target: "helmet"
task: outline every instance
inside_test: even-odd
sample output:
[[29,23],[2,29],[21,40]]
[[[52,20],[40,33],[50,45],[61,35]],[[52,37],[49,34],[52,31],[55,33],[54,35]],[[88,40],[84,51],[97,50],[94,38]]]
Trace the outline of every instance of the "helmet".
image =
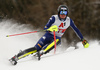
[[58,14],[60,11],[67,11],[68,13],[68,7],[65,5],[60,5],[57,10],[58,10]]
[[65,14],[67,18],[68,14],[68,7],[65,5],[60,5],[57,10],[58,10],[58,16],[59,16],[61,11],[67,11],[67,14]]

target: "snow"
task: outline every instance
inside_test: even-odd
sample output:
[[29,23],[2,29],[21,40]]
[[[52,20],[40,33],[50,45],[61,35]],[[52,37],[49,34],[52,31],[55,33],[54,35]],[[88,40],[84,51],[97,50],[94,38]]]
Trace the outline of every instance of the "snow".
[[[42,56],[40,61],[39,61],[31,55],[18,61],[18,64],[15,66],[11,65],[9,61],[8,62],[9,58],[10,58],[19,52],[19,50],[23,50],[30,47],[34,46],[35,44],[41,36],[43,34],[39,33],[31,34],[19,36],[13,37],[6,37],[6,35],[18,33],[30,31],[33,31],[29,28],[29,25],[21,24],[17,24],[19,23],[14,22],[11,20],[5,20],[1,22],[0,23],[0,70],[42,70],[40,69],[45,70],[100,70],[100,41],[96,40],[90,40],[89,43],[90,44],[89,48],[83,48],[82,44],[80,43],[82,42],[77,43],[77,46],[79,46],[79,49],[75,49],[74,51],[74,47],[66,48],[63,46],[67,46],[64,42],[64,45],[57,47],[56,55],[55,53],[54,55],[54,50],[51,52],[47,54]],[[64,50],[63,50],[60,48],[64,48]],[[13,24],[14,23],[16,24]]]

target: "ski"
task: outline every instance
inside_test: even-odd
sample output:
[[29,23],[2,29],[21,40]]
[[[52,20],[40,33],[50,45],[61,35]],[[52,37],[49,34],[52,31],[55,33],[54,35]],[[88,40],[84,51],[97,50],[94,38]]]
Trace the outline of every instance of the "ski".
[[17,63],[17,61],[18,59],[16,55],[10,59],[9,60],[12,65],[16,65]]

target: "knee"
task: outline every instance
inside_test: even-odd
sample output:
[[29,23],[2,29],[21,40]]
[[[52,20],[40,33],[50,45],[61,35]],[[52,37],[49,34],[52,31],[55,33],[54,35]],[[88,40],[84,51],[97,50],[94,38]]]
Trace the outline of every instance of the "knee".
[[42,45],[38,43],[39,44],[37,44],[34,46],[38,49],[36,50],[39,51],[42,49]]

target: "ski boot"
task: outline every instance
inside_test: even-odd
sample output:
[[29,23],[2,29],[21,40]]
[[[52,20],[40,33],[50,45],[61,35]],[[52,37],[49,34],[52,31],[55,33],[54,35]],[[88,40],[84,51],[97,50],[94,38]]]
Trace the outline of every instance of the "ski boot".
[[16,55],[10,59],[8,60],[10,61],[12,65],[16,65],[18,60],[17,56]]
[[41,58],[41,57],[44,53],[39,51],[33,56],[36,56],[38,59],[39,61]]

